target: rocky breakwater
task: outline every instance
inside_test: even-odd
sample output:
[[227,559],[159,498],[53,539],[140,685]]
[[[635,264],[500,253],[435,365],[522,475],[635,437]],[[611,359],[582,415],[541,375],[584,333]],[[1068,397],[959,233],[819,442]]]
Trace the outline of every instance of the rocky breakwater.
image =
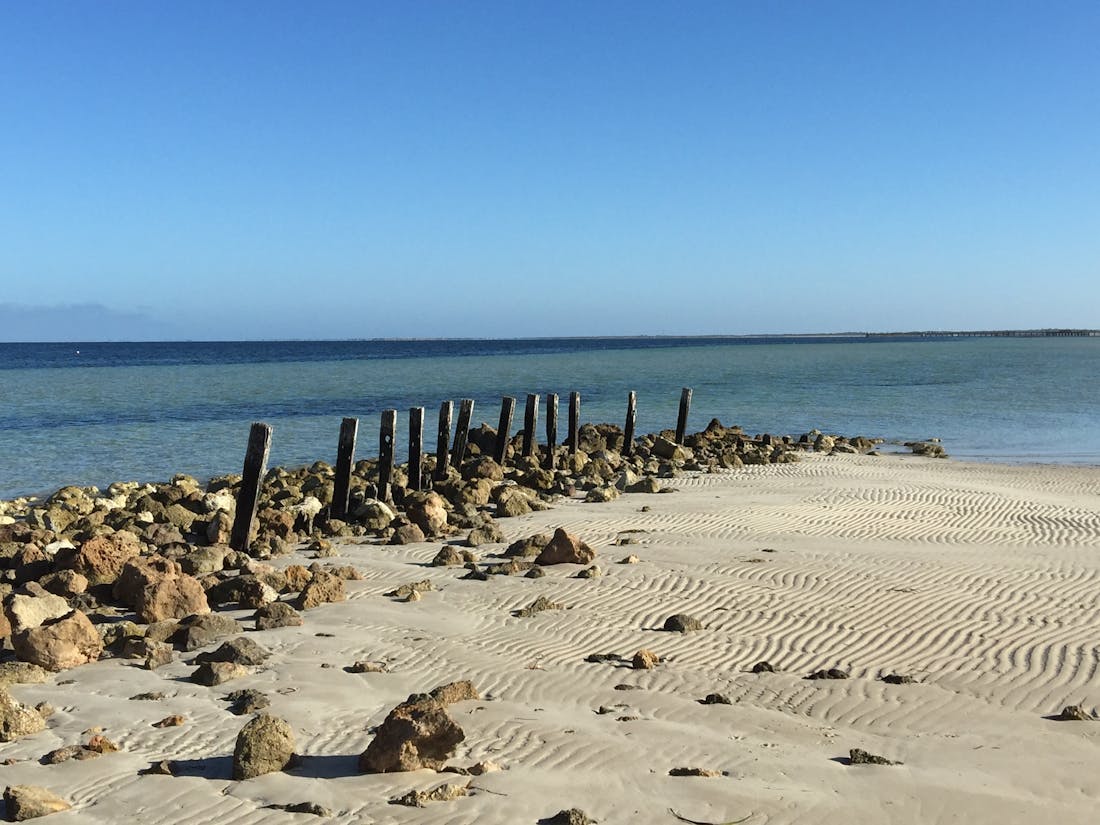
[[[43,501],[20,499],[0,509],[0,641],[18,658],[51,671],[64,670],[107,655],[138,659],[151,669],[171,660],[173,647],[189,650],[240,630],[237,622],[208,614],[221,608],[254,610],[258,629],[302,623],[300,612],[345,598],[343,581],[360,576],[354,568],[315,563],[277,568],[265,561],[300,548],[320,559],[332,554],[333,539],[396,544],[449,538],[464,530],[468,546],[503,540],[495,520],[547,508],[557,497],[581,497],[590,502],[610,501],[625,492],[659,493],[666,481],[689,471],[715,472],[747,465],[795,461],[801,451],[869,452],[877,442],[811,433],[800,436],[750,435],[716,421],[677,445],[670,430],[641,437],[626,456],[620,427],[605,424],[581,426],[575,451],[563,446],[549,462],[542,455],[520,456],[521,436],[509,440],[503,465],[492,459],[497,433],[485,424],[470,431],[466,459],[426,490],[409,490],[407,468],[396,467],[384,501],[379,494],[377,461],[360,459],[353,468],[347,518],[329,518],[335,470],[324,461],[296,469],[274,468],[264,477],[255,528],[247,553],[228,547],[240,476],[218,477],[205,484],[181,474],[162,484],[116,483],[104,490],[66,486]],[[472,556],[454,551],[455,560],[473,567]],[[434,478],[433,458],[426,458],[424,478]]]

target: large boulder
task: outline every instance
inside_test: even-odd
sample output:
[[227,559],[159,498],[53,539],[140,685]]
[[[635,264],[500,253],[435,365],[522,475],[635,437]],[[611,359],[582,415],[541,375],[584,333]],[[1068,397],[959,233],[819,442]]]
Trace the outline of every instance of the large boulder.
[[461,727],[451,718],[442,702],[434,698],[414,696],[392,710],[377,730],[375,737],[359,759],[360,772],[376,773],[417,770],[423,768],[439,770],[447,759],[453,755],[456,747],[465,737]]
[[24,706],[13,698],[4,687],[0,687],[0,742],[9,742],[23,736],[31,735],[42,731],[46,725],[45,720],[35,709]]
[[346,599],[344,581],[339,576],[323,571],[314,572],[312,577],[299,594],[297,601],[298,610],[309,609],[327,602],[340,602]]
[[60,569],[71,569],[84,575],[92,586],[113,582],[117,579],[126,563],[141,553],[141,545],[137,536],[128,531],[121,530],[114,533],[97,536],[86,541],[77,549],[60,549],[55,557],[55,568]]
[[268,773],[280,771],[289,764],[293,756],[295,740],[291,726],[284,720],[263,712],[250,720],[242,729],[237,737],[233,760],[233,779],[238,780],[245,780]]
[[534,560],[536,565],[550,565],[566,563],[587,565],[593,562],[596,556],[595,551],[582,540],[567,533],[563,528],[557,528],[550,541]]
[[47,789],[39,786],[19,785],[6,787],[3,794],[8,820],[13,822],[24,821],[71,809],[71,804]]
[[437,492],[411,493],[405,499],[406,513],[409,519],[421,529],[426,536],[439,535],[446,531],[448,523],[448,515],[443,498]]
[[178,563],[159,556],[154,556],[131,561],[126,564],[115,585],[114,591],[116,597],[134,609],[143,622],[149,623],[180,618],[195,614],[209,613],[210,609],[205,592],[200,582],[192,576],[183,573]]
[[10,633],[16,633],[30,628],[37,627],[48,621],[59,618],[70,612],[70,607],[66,599],[49,593],[37,587],[40,592],[35,594],[14,594],[7,599],[4,606],[4,613],[10,623]]
[[12,635],[12,642],[17,656],[22,660],[36,664],[48,670],[57,671],[78,666],[97,659],[104,649],[103,639],[83,612],[76,610],[63,617]]

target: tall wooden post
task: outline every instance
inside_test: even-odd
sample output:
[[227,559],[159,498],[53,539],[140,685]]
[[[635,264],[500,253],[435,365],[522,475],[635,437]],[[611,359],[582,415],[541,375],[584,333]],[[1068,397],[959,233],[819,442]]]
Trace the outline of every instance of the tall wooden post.
[[438,421],[436,458],[436,466],[434,475],[435,481],[442,481],[446,479],[450,459],[449,452],[450,432],[453,407],[453,402],[449,400],[441,403]]
[[461,464],[464,458],[474,406],[474,399],[462,399],[457,422],[452,453],[452,462],[455,468],[461,470]]
[[378,496],[381,501],[391,501],[390,483],[394,465],[394,454],[397,410],[392,409],[382,411],[379,442],[378,477]]
[[546,434],[547,448],[544,464],[545,469],[553,469],[557,444],[558,394],[548,394],[546,408]]
[[524,420],[524,432],[522,450],[523,457],[529,457],[533,455],[536,438],[535,430],[537,425],[539,402],[539,394],[528,394],[527,396]]
[[263,477],[269,454],[272,431],[271,425],[257,421],[251,427],[244,461],[241,486],[238,494],[234,521],[231,532],[230,546],[237,551],[245,552],[249,549]]
[[409,444],[408,485],[411,490],[419,491],[422,487],[422,451],[424,416],[424,407],[415,407],[409,409]]
[[343,520],[346,516],[349,500],[351,474],[354,460],[354,454],[357,436],[358,419],[345,417],[342,421],[339,435],[336,467],[333,492],[333,498],[330,508],[330,517]]
[[510,439],[510,432],[516,401],[515,397],[505,396],[502,400],[500,416],[497,431],[497,436],[494,459],[503,466],[505,461],[508,443]]
[[621,453],[624,457],[629,457],[633,455],[634,447],[634,437],[637,411],[636,406],[636,392],[630,391],[628,395],[628,399],[624,431],[624,441]]
[[676,432],[676,443],[683,445],[692,395],[692,388],[683,388],[680,401],[678,418]]
[[580,406],[580,395],[578,391],[571,391],[569,402],[568,421],[569,433],[568,437],[570,454],[575,454],[579,448],[579,428]]

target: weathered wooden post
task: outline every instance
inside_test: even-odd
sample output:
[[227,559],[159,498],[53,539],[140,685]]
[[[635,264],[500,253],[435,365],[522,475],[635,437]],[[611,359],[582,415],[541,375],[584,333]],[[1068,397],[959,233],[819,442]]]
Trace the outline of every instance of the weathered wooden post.
[[568,437],[570,454],[575,454],[579,448],[579,428],[580,406],[580,395],[578,391],[571,391],[569,402],[568,421],[569,433]]
[[636,392],[630,391],[628,394],[628,399],[624,431],[624,441],[621,453],[624,457],[628,457],[632,456],[634,449],[634,437],[636,422]]
[[548,394],[546,409],[546,432],[547,448],[544,464],[545,469],[553,469],[557,444],[558,394]]
[[537,425],[539,402],[539,394],[528,394],[527,396],[524,420],[524,432],[522,448],[522,456],[529,457],[533,455],[535,444],[535,430]]
[[452,453],[452,462],[455,468],[461,470],[461,464],[464,458],[474,406],[474,399],[462,399],[457,422]]
[[505,396],[502,400],[500,416],[498,425],[494,459],[503,466],[505,461],[507,448],[510,437],[510,432],[516,401],[515,397]]
[[382,412],[379,442],[378,477],[378,498],[383,501],[391,501],[390,485],[394,464],[394,453],[397,409],[389,409]]
[[449,452],[450,432],[453,407],[453,402],[448,400],[441,403],[439,414],[437,436],[436,465],[434,476],[436,481],[442,481],[446,479],[450,459]]
[[262,482],[269,454],[272,431],[271,425],[256,421],[251,426],[243,467],[241,487],[238,494],[234,521],[231,532],[230,547],[240,552],[247,552],[250,544]]
[[688,416],[692,395],[692,388],[683,388],[680,401],[675,440],[677,444],[683,444],[685,436]]
[[409,445],[408,486],[410,490],[419,491],[422,487],[422,451],[424,412],[424,407],[415,407],[409,409]]
[[346,516],[349,501],[351,472],[353,466],[358,424],[358,419],[345,417],[342,421],[339,436],[337,457],[332,502],[330,506],[330,517],[343,520]]

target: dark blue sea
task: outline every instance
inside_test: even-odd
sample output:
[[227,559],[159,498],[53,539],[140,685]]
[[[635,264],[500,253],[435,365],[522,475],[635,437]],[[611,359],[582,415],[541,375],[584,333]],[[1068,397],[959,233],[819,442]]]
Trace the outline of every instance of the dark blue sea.
[[[503,394],[518,398],[517,430],[527,392],[560,394],[563,406],[571,389],[582,393],[582,420],[622,423],[628,390],[638,392],[638,432],[655,431],[675,424],[681,386],[695,390],[690,425],[699,429],[714,417],[752,432],[799,433],[812,429],[900,441],[940,437],[953,457],[1009,461],[1100,464],[1100,338],[848,338],[617,338],[486,340],[0,344],[0,498],[49,491],[66,484],[104,485],[116,480],[158,481],[181,471],[202,477],[240,470],[250,422],[260,420],[274,425],[271,464],[293,465],[333,459],[341,417],[360,417],[359,455],[374,455],[380,411],[425,406],[427,446],[433,446],[435,416],[443,399],[475,398],[475,425],[483,420],[495,426]],[[398,454],[405,449],[407,414],[399,415]]]

